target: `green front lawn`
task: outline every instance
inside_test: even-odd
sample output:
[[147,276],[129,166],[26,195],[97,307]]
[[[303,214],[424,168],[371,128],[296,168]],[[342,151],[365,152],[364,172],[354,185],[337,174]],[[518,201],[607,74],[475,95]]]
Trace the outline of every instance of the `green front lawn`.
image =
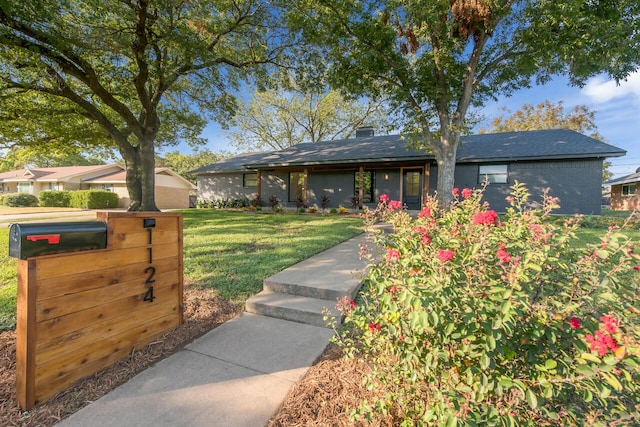
[[[328,216],[310,215],[253,213],[212,210],[184,210],[183,214],[184,224],[184,277],[186,285],[208,288],[225,299],[240,303],[261,290],[263,279],[362,232],[363,222],[361,218],[333,215]],[[8,257],[8,228],[0,229],[0,331],[15,328],[17,280],[16,275],[17,260]]]
[[[213,210],[184,210],[184,276],[186,285],[210,289],[223,298],[240,303],[261,290],[263,279],[362,232],[362,219],[335,215],[326,216],[312,215],[253,213]],[[16,274],[16,260],[8,257],[8,228],[0,229],[0,330],[12,329],[15,325],[17,279]],[[579,229],[576,245],[583,246],[588,243],[597,243],[609,225],[622,223],[625,218],[585,218],[584,226]],[[640,241],[640,231],[634,226],[624,232],[635,240]]]

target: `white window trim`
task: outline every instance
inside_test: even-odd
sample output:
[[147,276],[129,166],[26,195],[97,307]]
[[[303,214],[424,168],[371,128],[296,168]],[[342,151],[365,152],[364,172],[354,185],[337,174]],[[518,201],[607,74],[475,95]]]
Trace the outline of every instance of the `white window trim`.
[[[507,164],[487,164],[485,165],[480,165],[478,171],[478,183],[481,184],[487,181],[492,184],[509,184],[509,168]],[[504,179],[496,180],[492,180],[491,177],[504,177]],[[491,168],[495,169],[499,169],[499,171],[486,171]],[[486,170],[483,174],[483,167]],[[504,171],[501,170],[504,169]]]

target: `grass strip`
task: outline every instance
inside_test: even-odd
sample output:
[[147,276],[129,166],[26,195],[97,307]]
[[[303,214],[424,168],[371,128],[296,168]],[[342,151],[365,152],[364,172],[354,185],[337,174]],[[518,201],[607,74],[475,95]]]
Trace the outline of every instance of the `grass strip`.
[[[202,209],[204,210],[183,210],[184,232],[184,275],[185,285],[211,290],[221,297],[239,304],[262,289],[263,279],[309,257],[361,233],[363,229],[363,222],[360,218],[336,215],[308,215],[256,213]],[[0,330],[9,330],[15,328],[17,283],[16,270],[17,260],[8,256],[8,228],[0,229]]]

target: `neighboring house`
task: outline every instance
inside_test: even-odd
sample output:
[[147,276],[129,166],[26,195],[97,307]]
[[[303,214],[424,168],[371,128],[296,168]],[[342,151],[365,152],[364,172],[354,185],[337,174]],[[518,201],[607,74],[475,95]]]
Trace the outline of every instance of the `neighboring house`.
[[[0,192],[5,193],[23,192],[37,196],[40,191],[49,190],[103,190],[117,193],[120,198],[118,207],[127,208],[130,202],[126,184],[126,171],[121,165],[99,165],[97,166],[79,166],[44,168],[29,168],[8,172],[0,173]],[[156,168],[155,173],[156,187],[155,191],[156,205],[161,209],[189,208],[189,192],[196,187],[188,181],[169,169],[165,168]]]
[[[412,148],[401,135],[375,136],[368,130],[352,139],[301,144],[278,151],[240,155],[192,171],[198,178],[198,198],[206,200],[253,198],[258,194],[265,204],[274,195],[286,206],[294,206],[298,200],[307,205],[320,206],[322,198],[326,196],[331,207],[344,206],[349,207],[355,195],[361,205],[374,206],[381,194],[387,194],[391,199],[400,200],[411,210],[419,209],[428,194],[433,194],[437,185],[437,166],[434,156]],[[556,213],[574,213],[599,214],[601,207],[602,167],[604,158],[624,156],[626,151],[570,130],[541,130],[477,135],[462,137],[457,154],[455,186],[461,188],[480,188],[485,180],[490,181],[483,197],[495,210],[504,211],[507,205],[505,199],[515,181],[525,183],[536,200],[540,200],[544,190],[550,188],[550,196],[559,197],[561,207]]]
[[640,209],[640,193],[636,192],[640,185],[640,167],[634,173],[618,178],[610,180],[604,183],[604,185],[611,186],[610,193],[610,210],[631,210]]

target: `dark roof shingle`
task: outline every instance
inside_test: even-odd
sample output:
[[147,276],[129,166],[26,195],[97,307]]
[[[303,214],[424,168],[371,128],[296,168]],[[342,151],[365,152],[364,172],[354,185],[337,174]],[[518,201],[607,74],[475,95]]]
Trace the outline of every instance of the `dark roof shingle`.
[[[300,144],[278,151],[241,155],[195,170],[195,174],[238,171],[273,167],[356,164],[379,162],[396,162],[434,159],[433,155],[413,148],[402,135],[388,135]],[[530,160],[541,160],[618,157],[624,155],[626,151],[571,130],[561,129],[473,135],[462,137],[457,154],[458,163]]]

